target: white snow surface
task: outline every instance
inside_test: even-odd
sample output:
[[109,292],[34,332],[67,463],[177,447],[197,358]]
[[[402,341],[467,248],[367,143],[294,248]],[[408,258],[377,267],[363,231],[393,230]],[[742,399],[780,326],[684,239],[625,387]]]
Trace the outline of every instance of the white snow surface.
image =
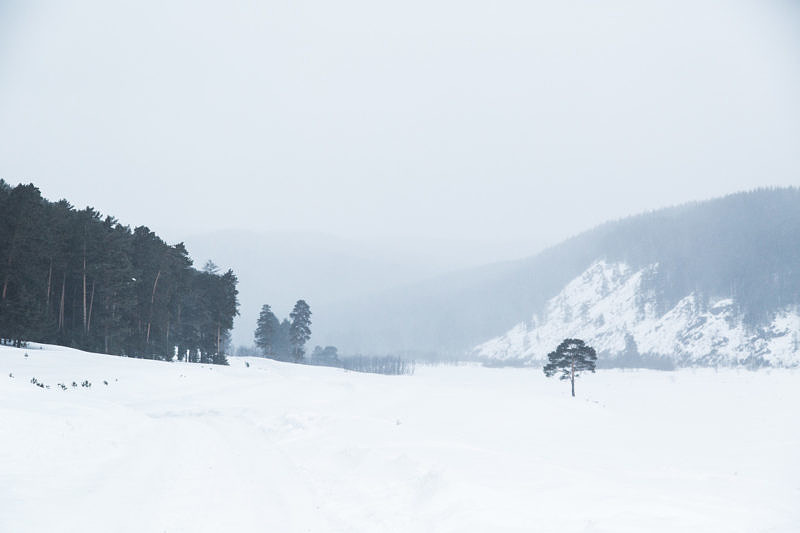
[[639,354],[667,358],[679,365],[724,366],[746,365],[797,366],[800,362],[800,315],[795,307],[783,308],[766,327],[756,329],[746,326],[732,299],[724,299],[702,306],[696,294],[689,294],[666,313],[660,314],[656,311],[655,298],[644,287],[642,279],[659,265],[653,265],[637,271],[622,263],[610,263],[601,260],[596,262],[583,274],[571,282],[555,297],[549,301],[542,316],[534,316],[530,323],[520,323],[502,336],[488,341],[475,348],[474,355],[485,358],[533,363],[542,361],[565,338],[581,338],[602,354],[613,357],[625,351],[627,336],[633,337]]
[[[137,360],[44,346],[39,349],[0,348],[0,531],[5,532],[426,532],[796,532],[800,527],[800,430],[796,409],[800,402],[800,370],[686,369],[674,372],[601,370],[578,381],[576,398],[569,397],[569,386],[533,368],[421,367],[414,376],[382,376],[287,364],[261,359],[232,359],[230,367]],[[34,377],[51,387],[43,390],[29,382]],[[92,388],[71,387],[88,378]]]

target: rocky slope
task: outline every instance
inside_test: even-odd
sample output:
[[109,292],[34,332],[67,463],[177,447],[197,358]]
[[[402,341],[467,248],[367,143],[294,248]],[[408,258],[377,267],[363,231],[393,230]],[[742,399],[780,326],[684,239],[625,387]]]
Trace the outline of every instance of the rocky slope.
[[748,323],[735,298],[709,299],[690,292],[667,310],[660,310],[657,295],[647,282],[658,274],[659,264],[654,264],[637,270],[624,263],[600,260],[591,265],[585,272],[566,285],[558,295],[549,300],[544,311],[534,316],[530,322],[520,323],[505,334],[475,347],[474,355],[497,362],[535,364],[543,359],[566,337],[582,338],[595,347],[602,361],[621,364],[726,366],[733,365],[760,366],[797,366],[800,362],[800,315],[795,305],[777,309],[771,318],[757,326]]

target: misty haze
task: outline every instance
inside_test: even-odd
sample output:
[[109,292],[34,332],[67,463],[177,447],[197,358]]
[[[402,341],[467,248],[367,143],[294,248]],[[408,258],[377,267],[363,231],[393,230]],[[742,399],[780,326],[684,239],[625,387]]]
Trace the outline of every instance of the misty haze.
[[317,2],[25,2],[0,0],[0,429],[0,532],[132,532],[492,532],[496,531],[793,533],[800,530],[800,424],[800,4],[789,0],[664,2]]

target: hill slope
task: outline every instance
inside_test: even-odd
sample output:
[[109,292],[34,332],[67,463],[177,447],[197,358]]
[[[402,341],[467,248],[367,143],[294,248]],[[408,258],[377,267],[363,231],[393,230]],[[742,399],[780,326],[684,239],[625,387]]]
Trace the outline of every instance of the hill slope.
[[752,327],[769,324],[779,310],[800,302],[800,190],[793,188],[754,191],[647,213],[602,225],[529,258],[441,276],[430,281],[341,304],[327,338],[347,350],[388,352],[401,351],[461,354],[546,310],[547,303],[598,260],[624,264],[635,273],[657,263],[658,267],[642,280],[642,290],[652,295],[653,312],[661,316],[692,293],[702,305],[733,297],[738,317]]
[[646,288],[648,280],[657,275],[659,268],[657,263],[636,272],[623,263],[610,264],[599,260],[548,302],[547,309],[529,322],[520,323],[504,335],[481,344],[474,352],[476,356],[499,362],[537,364],[565,338],[582,338],[599,352],[601,364],[630,365],[652,365],[662,368],[690,365],[797,366],[800,362],[800,314],[795,306],[788,306],[776,311],[771,320],[758,326],[748,324],[735,299],[727,298],[710,301],[693,292],[684,297],[671,309],[663,313],[658,312],[658,301],[654,291]]

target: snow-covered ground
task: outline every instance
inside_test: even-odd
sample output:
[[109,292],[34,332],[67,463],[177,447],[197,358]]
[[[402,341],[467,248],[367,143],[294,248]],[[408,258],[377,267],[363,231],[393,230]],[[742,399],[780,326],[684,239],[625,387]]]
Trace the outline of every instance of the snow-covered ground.
[[[478,367],[418,367],[416,375],[396,377],[351,373],[335,369],[289,365],[261,359],[231,359],[231,368],[156,362],[90,354],[59,348],[21,350],[1,347],[0,364],[0,532],[54,531],[65,532],[246,532],[462,532],[797,532],[800,526],[800,370],[600,371],[579,380],[574,400],[566,383],[546,379],[539,369],[490,369]],[[30,384],[32,376],[51,386],[45,390]],[[92,388],[71,387],[88,378]]]

